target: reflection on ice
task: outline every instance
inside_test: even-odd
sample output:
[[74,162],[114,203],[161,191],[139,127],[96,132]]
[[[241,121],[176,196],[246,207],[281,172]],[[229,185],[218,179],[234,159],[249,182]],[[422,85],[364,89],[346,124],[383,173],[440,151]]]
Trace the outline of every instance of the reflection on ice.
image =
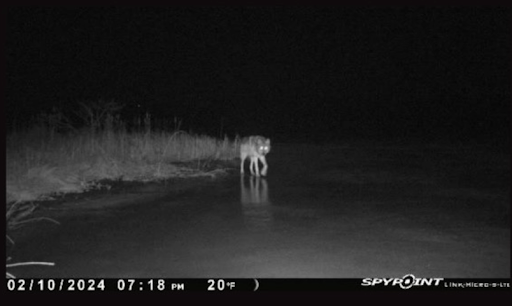
[[[261,231],[270,230],[272,223],[273,216],[272,218],[271,204],[268,197],[268,185],[265,178],[252,176],[249,177],[241,176],[241,186],[240,184],[241,191],[240,196],[244,221],[249,230]],[[245,183],[248,179],[249,183]]]

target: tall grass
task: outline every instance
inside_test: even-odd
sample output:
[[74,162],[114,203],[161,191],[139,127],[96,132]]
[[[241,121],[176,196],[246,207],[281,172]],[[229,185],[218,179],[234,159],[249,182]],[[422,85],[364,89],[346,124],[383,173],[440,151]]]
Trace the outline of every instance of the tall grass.
[[63,122],[38,124],[29,129],[10,132],[6,138],[6,203],[48,198],[52,193],[81,192],[98,186],[98,182],[105,179],[116,180],[155,180],[173,177],[207,175],[209,174],[187,165],[197,164],[197,161],[213,160],[226,161],[234,159],[237,155],[238,140],[219,139],[204,135],[195,135],[178,130],[168,131],[154,131],[151,127],[151,117],[147,115],[141,128],[136,131],[128,132],[125,124],[119,117],[108,114],[101,117],[102,121],[90,120],[95,126],[86,126],[81,129],[69,129],[65,132],[59,132]]
[[[84,191],[102,186],[101,180],[156,180],[174,177],[200,176],[205,175],[212,176],[219,172],[202,170],[190,166],[206,161],[235,159],[238,148],[238,139],[232,141],[227,138],[219,139],[203,135],[195,135],[179,130],[179,121],[175,120],[175,127],[173,131],[152,130],[151,117],[148,113],[139,123],[135,131],[128,132],[126,125],[114,112],[120,109],[119,105],[111,102],[107,103],[80,104],[81,108],[77,113],[85,121],[85,126],[80,129],[73,128],[68,119],[61,113],[54,109],[51,114],[41,114],[31,128],[12,131],[6,135],[6,229],[10,230],[24,223],[45,218],[30,218],[35,208],[31,201],[50,198],[53,194]],[[24,262],[6,264],[6,269],[27,265],[55,265],[49,262]],[[15,278],[13,274],[6,272],[6,278]],[[14,244],[11,238],[6,234],[6,241]]]

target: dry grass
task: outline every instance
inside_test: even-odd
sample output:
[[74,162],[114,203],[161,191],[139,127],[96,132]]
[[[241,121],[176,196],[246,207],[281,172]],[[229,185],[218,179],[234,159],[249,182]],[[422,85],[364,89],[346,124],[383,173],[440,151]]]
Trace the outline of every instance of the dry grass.
[[[116,104],[94,104],[90,106],[82,104],[82,112],[86,126],[81,129],[72,128],[67,118],[60,113],[42,114],[32,128],[10,132],[6,138],[6,224],[8,230],[33,220],[28,218],[36,207],[30,203],[37,200],[51,199],[56,195],[66,193],[78,193],[100,188],[110,188],[105,184],[99,183],[106,180],[145,181],[159,180],[176,177],[195,177],[199,176],[214,177],[223,173],[223,169],[207,167],[212,161],[224,161],[234,159],[238,150],[238,138],[232,141],[226,137],[221,139],[203,135],[194,135],[179,130],[180,123],[175,119],[175,130],[171,132],[165,131],[153,131],[151,127],[151,117],[147,114],[134,133],[128,132],[124,123],[118,116],[111,115],[109,111],[119,109]],[[13,242],[7,235],[7,241]]]
[[[18,263],[6,264],[6,268],[10,268],[19,266],[36,265],[40,265],[53,266],[56,264],[49,262],[21,262],[23,263]],[[12,279],[16,278],[12,273],[6,272],[6,278],[10,278]],[[9,260],[10,258],[6,259]]]
[[[43,220],[47,220],[58,224],[58,222],[50,218],[41,217],[37,218],[28,218],[32,214],[36,207],[34,204],[30,203],[14,202],[16,203],[8,203],[6,211],[6,227],[9,231],[24,224],[35,221]],[[6,264],[6,269],[19,266],[34,265],[46,265],[53,266],[55,263],[43,262],[23,262],[17,263]],[[14,244],[14,241],[6,233],[6,241],[9,243]],[[16,278],[13,274],[6,271],[6,278]],[[12,258],[8,257],[7,256],[6,260],[8,261]]]
[[[57,194],[82,192],[96,188],[110,187],[99,182],[106,180],[147,181],[178,177],[195,177],[199,176],[214,177],[225,172],[223,169],[207,167],[213,161],[226,161],[236,158],[239,144],[238,138],[233,141],[227,138],[219,139],[203,135],[195,135],[181,131],[175,119],[175,131],[152,131],[150,115],[146,116],[136,132],[128,132],[124,124],[117,116],[112,116],[111,111],[119,109],[117,105],[107,103],[106,107],[100,104],[87,105],[81,104],[86,127],[79,130],[72,128],[67,119],[60,112],[39,116],[38,124],[29,129],[10,132],[6,138],[6,227],[7,231],[29,222],[46,218],[30,218],[36,207],[32,202],[37,200],[50,199]],[[6,263],[6,268],[29,265],[55,265],[47,262]],[[6,233],[7,243],[15,243]],[[15,278],[13,274],[6,272],[6,278]]]
[[227,138],[219,139],[202,135],[192,135],[183,131],[167,132],[163,131],[155,132],[149,130],[131,133],[122,128],[111,128],[93,131],[89,129],[60,134],[43,126],[39,126],[27,131],[7,134],[6,151],[6,202],[21,201],[30,201],[47,198],[54,193],[80,192],[99,187],[97,181],[106,179],[117,180],[155,180],[181,176],[211,175],[211,173],[202,173],[183,166],[186,162],[213,160],[230,160],[236,157],[238,143]]

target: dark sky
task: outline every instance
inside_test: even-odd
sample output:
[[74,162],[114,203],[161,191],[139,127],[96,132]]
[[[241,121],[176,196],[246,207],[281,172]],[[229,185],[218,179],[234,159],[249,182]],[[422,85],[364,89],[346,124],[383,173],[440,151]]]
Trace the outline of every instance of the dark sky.
[[111,99],[132,105],[139,103],[159,118],[182,118],[184,126],[198,132],[218,135],[221,129],[231,135],[263,134],[279,140],[296,139],[338,141],[356,137],[409,137],[435,139],[439,137],[468,138],[509,137],[511,89],[511,30],[510,10],[494,8],[391,8],[234,7],[170,8],[8,8],[7,13],[7,118],[24,117],[55,105],[69,111],[76,109],[75,101]]

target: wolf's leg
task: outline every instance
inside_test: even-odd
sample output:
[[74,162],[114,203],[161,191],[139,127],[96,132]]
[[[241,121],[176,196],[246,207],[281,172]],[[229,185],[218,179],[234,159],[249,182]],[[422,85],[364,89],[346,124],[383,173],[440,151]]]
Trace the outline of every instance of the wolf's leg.
[[240,173],[243,174],[244,172],[244,162],[246,158],[246,156],[247,155],[243,154],[242,153],[241,158]]
[[251,157],[251,173],[256,176],[260,176],[259,170],[258,159],[257,157]]
[[267,174],[268,164],[267,164],[265,156],[261,156],[260,158],[259,156],[260,161],[262,162],[263,166],[261,173],[264,176],[268,175]]

